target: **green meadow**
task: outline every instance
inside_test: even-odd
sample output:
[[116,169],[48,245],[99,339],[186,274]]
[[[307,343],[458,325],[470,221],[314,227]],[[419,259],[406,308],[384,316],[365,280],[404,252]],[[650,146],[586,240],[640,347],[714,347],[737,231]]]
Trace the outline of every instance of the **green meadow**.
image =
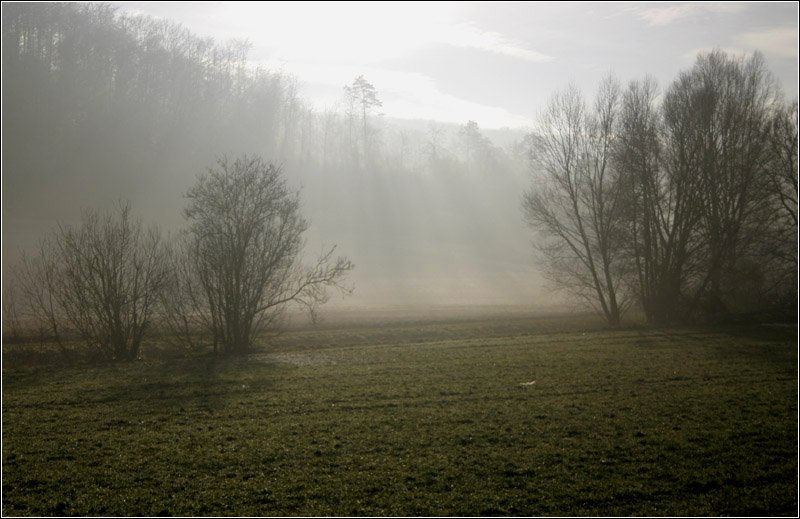
[[56,356],[36,356],[38,344],[4,344],[3,388],[2,515],[649,515],[795,515],[798,506],[797,335],[796,327],[646,328],[607,329],[591,318],[517,315],[366,323],[346,322],[294,329],[266,342],[250,355],[223,360],[203,353],[168,355],[156,341],[146,346],[143,359],[132,363],[60,365]]

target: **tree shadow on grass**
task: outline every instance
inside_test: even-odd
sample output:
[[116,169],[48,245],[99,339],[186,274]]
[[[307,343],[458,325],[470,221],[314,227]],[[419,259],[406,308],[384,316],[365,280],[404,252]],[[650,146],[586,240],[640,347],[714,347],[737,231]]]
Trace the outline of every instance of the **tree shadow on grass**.
[[734,324],[709,326],[683,331],[667,332],[679,340],[695,340],[697,345],[702,346],[704,350],[715,357],[722,359],[733,359],[737,357],[742,357],[777,366],[781,366],[796,372],[797,350],[797,325],[787,326],[774,326],[759,324]]
[[241,398],[245,392],[267,392],[275,389],[276,375],[281,369],[277,365],[254,361],[247,356],[224,358],[211,355],[188,359],[179,359],[161,364],[153,373],[153,381],[142,385],[140,389],[152,397],[156,395],[172,407],[185,410],[192,409],[208,412],[214,412],[226,406],[231,400]]
[[[86,371],[76,370],[65,374],[78,388],[53,401],[50,405],[76,407],[111,407],[97,412],[107,417],[118,414],[112,409],[118,409],[125,414],[125,421],[157,418],[163,421],[172,416],[206,414],[212,414],[226,407],[234,400],[240,400],[249,393],[274,391],[276,384],[276,376],[282,368],[277,365],[254,361],[246,357],[236,358],[220,358],[209,355],[189,358],[174,359],[151,363],[137,362],[96,367]],[[89,382],[85,387],[80,387],[83,382]]]
[[723,333],[739,338],[762,341],[773,342],[784,342],[796,345],[798,336],[798,331],[797,324],[777,323],[779,324],[751,324],[729,325],[721,326],[718,330]]

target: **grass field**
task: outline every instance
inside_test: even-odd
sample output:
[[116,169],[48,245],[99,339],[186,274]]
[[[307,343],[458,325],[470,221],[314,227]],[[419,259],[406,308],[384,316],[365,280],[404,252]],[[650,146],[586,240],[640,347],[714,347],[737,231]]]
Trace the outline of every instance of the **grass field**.
[[2,514],[6,515],[758,515],[796,515],[798,503],[797,328],[744,327],[723,329],[611,330],[572,318],[517,316],[467,319],[411,320],[371,325],[351,323],[290,331],[249,357],[225,360],[205,356],[149,359],[125,365],[70,367],[22,366],[5,357],[3,376]]

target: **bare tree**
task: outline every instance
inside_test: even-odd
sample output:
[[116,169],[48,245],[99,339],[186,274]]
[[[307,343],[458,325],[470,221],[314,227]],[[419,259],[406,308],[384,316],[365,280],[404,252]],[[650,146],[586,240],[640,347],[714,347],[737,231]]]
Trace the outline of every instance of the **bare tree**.
[[798,102],[795,101],[788,105],[778,107],[770,123],[770,137],[769,141],[772,154],[772,163],[769,169],[769,178],[771,191],[780,203],[780,210],[789,225],[796,231],[798,226]]
[[687,114],[693,107],[676,86],[666,93],[664,104],[670,116],[664,120],[662,110],[656,105],[657,85],[653,79],[631,82],[623,97],[614,160],[621,177],[625,194],[624,214],[626,219],[626,238],[633,276],[631,281],[649,323],[664,324],[683,318],[682,298],[698,254],[697,228],[700,216],[699,180],[696,170],[697,147],[701,139]]
[[45,238],[40,245],[38,257],[23,256],[21,264],[15,273],[18,281],[19,295],[24,314],[35,328],[41,341],[54,341],[63,355],[68,356],[63,340],[64,329],[68,327],[63,311],[58,301],[58,291],[61,278],[59,273],[55,246],[52,238]]
[[772,115],[769,125],[769,149],[766,173],[760,186],[764,193],[760,211],[755,226],[756,241],[761,246],[756,259],[764,271],[766,288],[774,296],[784,299],[784,306],[794,301],[792,305],[796,307],[798,264],[798,221],[797,217],[798,199],[798,105],[796,101],[789,104],[781,103]]
[[[721,51],[717,50],[699,56],[693,68],[679,75],[668,94],[681,102],[665,103],[665,120],[680,118],[691,136],[691,156],[693,173],[699,181],[700,211],[699,231],[705,248],[703,272],[694,283],[692,299],[687,308],[691,312],[698,310],[700,301],[704,302],[705,313],[727,313],[726,297],[736,286],[735,276],[740,261],[751,247],[753,234],[744,231],[755,218],[764,202],[764,193],[759,188],[759,178],[767,175],[769,118],[780,96],[772,77],[765,68],[763,57],[757,52],[747,59],[730,57]],[[670,113],[677,106],[678,112]]]
[[625,209],[635,275],[634,286],[650,323],[660,324],[699,317],[708,317],[757,306],[771,287],[764,280],[779,269],[768,261],[787,239],[789,234],[770,239],[796,221],[796,160],[791,157],[793,139],[790,119],[783,120],[775,108],[780,96],[758,53],[745,60],[730,57],[719,51],[700,56],[692,69],[679,75],[666,92],[660,107],[656,105],[656,89],[653,81],[633,82],[624,95],[614,160],[623,178],[626,194]]
[[[209,313],[211,305],[207,304],[206,296],[194,265],[191,245],[188,233],[182,233],[174,240],[169,252],[169,274],[165,289],[162,293],[163,323],[167,331],[166,340],[176,346],[196,350],[202,341],[202,335],[208,329],[215,330],[213,315]],[[217,344],[215,340],[215,353]]]
[[542,170],[532,189],[525,193],[523,203],[527,223],[540,234],[537,247],[549,278],[560,286],[583,298],[597,309],[611,325],[618,325],[622,314],[629,303],[623,292],[624,261],[621,244],[622,188],[610,164],[620,92],[618,84],[609,77],[600,87],[593,109],[588,109],[582,96],[573,86],[554,95],[539,120],[538,137],[534,141],[533,160]]
[[313,267],[302,266],[303,235],[309,224],[301,217],[299,193],[292,193],[287,186],[280,169],[257,158],[244,156],[235,160],[221,159],[216,169],[210,169],[186,195],[190,203],[183,213],[189,224],[183,239],[183,256],[172,263],[178,266],[175,292],[181,299],[172,307],[181,314],[170,322],[179,324],[184,335],[190,332],[194,322],[211,334],[215,349],[226,355],[248,351],[257,335],[275,323],[289,303],[296,303],[312,311],[327,300],[326,288],[333,287],[348,291],[342,284],[343,278],[354,266],[346,257],[334,258],[335,246],[323,253]]
[[3,287],[2,300],[2,337],[3,341],[17,341],[22,338],[23,332],[20,316],[18,309],[18,296],[16,288],[14,284],[10,283]]
[[144,335],[151,325],[161,291],[167,278],[166,247],[157,228],[144,229],[140,221],[131,219],[129,204],[121,203],[116,213],[85,212],[80,227],[60,227],[42,245],[39,256],[24,263],[21,285],[32,314],[61,346],[64,331],[74,332],[91,348],[106,358],[113,360],[131,360],[137,358]]

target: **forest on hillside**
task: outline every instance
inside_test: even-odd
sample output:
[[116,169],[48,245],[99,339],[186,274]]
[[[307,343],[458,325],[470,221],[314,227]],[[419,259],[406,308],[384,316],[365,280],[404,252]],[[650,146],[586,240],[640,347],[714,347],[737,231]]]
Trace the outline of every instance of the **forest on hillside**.
[[[353,301],[383,304],[452,302],[474,297],[485,303],[527,302],[540,295],[540,282],[530,261],[529,236],[522,221],[519,200],[529,180],[528,156],[522,132],[517,143],[501,148],[485,137],[474,121],[461,125],[386,120],[377,105],[364,105],[364,92],[358,91],[358,77],[343,87],[339,104],[317,108],[304,99],[294,76],[248,66],[248,43],[236,41],[222,43],[195,35],[174,22],[124,14],[105,4],[9,4],[3,7],[4,128],[13,129],[3,134],[5,264],[15,263],[21,250],[35,250],[39,239],[59,221],[78,222],[81,208],[110,207],[121,195],[132,202],[133,211],[171,231],[181,226],[182,197],[197,177],[224,155],[257,154],[282,167],[292,187],[302,190],[304,212],[311,222],[307,241],[315,249],[328,242],[338,243],[361,267],[355,274],[359,289]],[[379,103],[381,92],[372,92]]]

